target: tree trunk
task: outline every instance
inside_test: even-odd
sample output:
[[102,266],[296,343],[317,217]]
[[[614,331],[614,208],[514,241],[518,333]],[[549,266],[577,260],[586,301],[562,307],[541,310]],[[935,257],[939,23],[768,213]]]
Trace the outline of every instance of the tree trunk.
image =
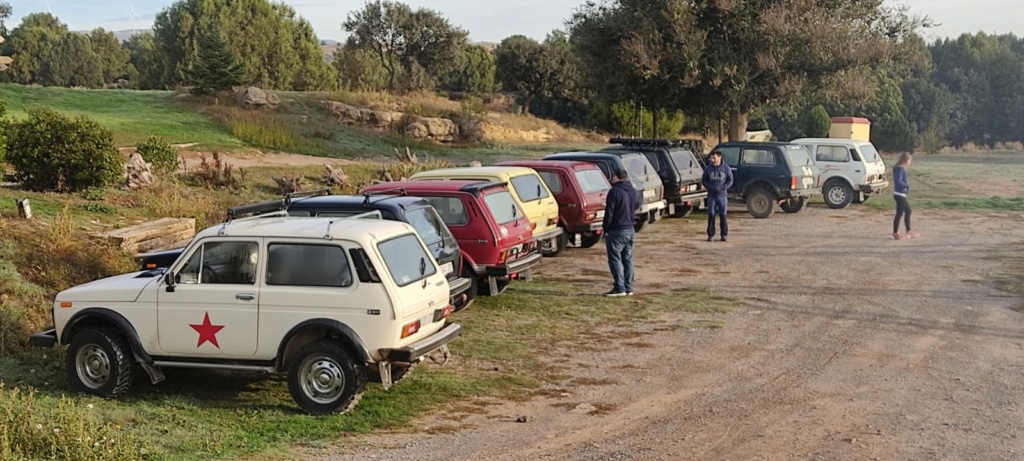
[[530,106],[533,100],[533,97],[529,95],[525,95],[524,97],[522,109],[522,115],[529,115],[530,113]]
[[745,141],[748,124],[749,112],[742,112],[737,109],[731,109],[729,112],[730,119],[729,128],[729,141]]
[[651,110],[652,114],[652,138],[659,138],[658,132],[659,126],[659,111],[652,108]]

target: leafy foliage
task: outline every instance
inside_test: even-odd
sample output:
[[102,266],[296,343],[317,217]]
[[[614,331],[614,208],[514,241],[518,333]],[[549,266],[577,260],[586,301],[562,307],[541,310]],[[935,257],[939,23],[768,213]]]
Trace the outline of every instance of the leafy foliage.
[[136,70],[134,79],[132,79],[133,87],[146,90],[151,89],[162,89],[166,87],[163,77],[166,66],[157,51],[154,35],[149,31],[132,35],[122,47],[128,52],[130,65]]
[[217,32],[211,31],[202,36],[199,45],[199,52],[197,61],[189,73],[189,82],[193,85],[192,92],[196,94],[210,94],[229,89],[244,82],[243,69],[232,52],[226,45]]
[[379,58],[370,50],[346,45],[335,50],[334,57],[332,64],[338,73],[340,89],[351,91],[381,91],[387,89],[389,77],[387,69],[383,66]]
[[122,171],[121,157],[113,143],[111,132],[92,120],[83,116],[71,119],[49,108],[30,109],[28,119],[10,122],[7,128],[7,160],[15,168],[15,179],[28,189],[42,191],[74,192],[93,187],[108,186],[117,180]]
[[479,94],[488,93],[494,91],[496,69],[495,58],[484,46],[472,45],[464,48],[460,55],[458,67],[449,74],[445,88],[451,91]]
[[[588,121],[591,125],[615,135],[674,139],[679,137],[685,122],[685,115],[680,111],[669,112],[665,109],[656,109],[652,110],[645,107],[641,112],[638,105],[631,102],[619,102],[612,104],[597,104],[590,114]],[[656,113],[659,119],[659,124],[655,132],[653,121]]]
[[821,105],[817,105],[805,115],[803,120],[804,136],[808,137],[819,138],[828,137],[831,127],[831,119],[825,108]]
[[496,77],[506,90],[519,92],[522,99],[523,111],[529,113],[532,101],[539,98],[573,97],[580,88],[580,64],[563,33],[554,32],[542,43],[521,35],[512,36],[503,40],[495,50]]
[[70,86],[99,87],[106,83],[113,83],[123,78],[129,78],[135,73],[129,62],[129,54],[123,51],[114,35],[101,29],[97,29],[86,35],[70,31],[58,18],[46,13],[34,13],[25,17],[20,25],[11,32],[10,40],[4,43],[5,54],[10,54],[14,59],[8,77],[17,83],[53,86]]
[[174,172],[178,169],[179,163],[179,154],[172,146],[163,139],[156,136],[152,136],[145,142],[137,146],[137,151],[146,162],[150,163],[156,172],[162,174],[169,174]]

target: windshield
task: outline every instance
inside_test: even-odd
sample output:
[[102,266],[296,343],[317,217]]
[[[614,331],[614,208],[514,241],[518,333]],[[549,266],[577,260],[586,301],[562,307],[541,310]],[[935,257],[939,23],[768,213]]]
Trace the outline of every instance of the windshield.
[[501,191],[485,195],[484,200],[496,221],[499,225],[513,222],[522,217],[522,213],[509,192],[503,190]]
[[547,198],[549,195],[539,176],[535,174],[528,174],[511,178],[512,187],[515,191],[521,202],[525,203],[528,202]]
[[408,234],[380,243],[377,247],[396,284],[400,286],[405,286],[424,279],[436,273],[436,269],[431,257],[425,253],[419,239],[413,234]]
[[784,152],[789,164],[794,167],[798,166],[813,165],[810,154],[805,147],[796,145],[785,146]]
[[861,151],[863,155],[864,161],[871,163],[881,162],[878,152],[875,147],[871,144],[864,144],[859,146]]
[[432,208],[424,207],[407,211],[406,216],[426,246],[431,249],[440,248],[446,245],[450,246],[454,245],[454,239],[436,211]]
[[609,183],[600,169],[588,169],[586,170],[580,170],[575,172],[575,176],[583,192],[587,194],[597,193],[609,190],[610,186]]

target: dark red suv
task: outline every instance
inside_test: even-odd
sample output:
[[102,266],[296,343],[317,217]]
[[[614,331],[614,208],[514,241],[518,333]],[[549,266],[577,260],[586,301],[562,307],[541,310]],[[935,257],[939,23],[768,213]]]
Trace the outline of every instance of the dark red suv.
[[424,180],[383,183],[368,187],[361,193],[377,195],[405,195],[422,197],[432,204],[458,242],[463,259],[462,266],[463,276],[471,279],[479,293],[492,296],[503,292],[513,279],[532,279],[532,268],[541,262],[541,256],[537,242],[533,240],[531,225],[511,195],[506,184],[472,181],[436,181]]
[[498,163],[497,165],[518,166],[531,168],[538,172],[555,197],[559,207],[559,223],[570,242],[583,248],[590,248],[601,240],[606,195],[611,186],[608,180],[598,166],[588,162],[568,161],[517,160]]

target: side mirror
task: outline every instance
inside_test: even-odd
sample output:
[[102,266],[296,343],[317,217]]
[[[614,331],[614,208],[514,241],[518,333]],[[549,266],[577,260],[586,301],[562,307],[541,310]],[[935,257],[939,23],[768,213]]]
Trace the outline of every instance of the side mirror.
[[164,279],[166,286],[166,292],[175,292],[175,288],[177,281],[177,275],[169,271],[164,273]]

